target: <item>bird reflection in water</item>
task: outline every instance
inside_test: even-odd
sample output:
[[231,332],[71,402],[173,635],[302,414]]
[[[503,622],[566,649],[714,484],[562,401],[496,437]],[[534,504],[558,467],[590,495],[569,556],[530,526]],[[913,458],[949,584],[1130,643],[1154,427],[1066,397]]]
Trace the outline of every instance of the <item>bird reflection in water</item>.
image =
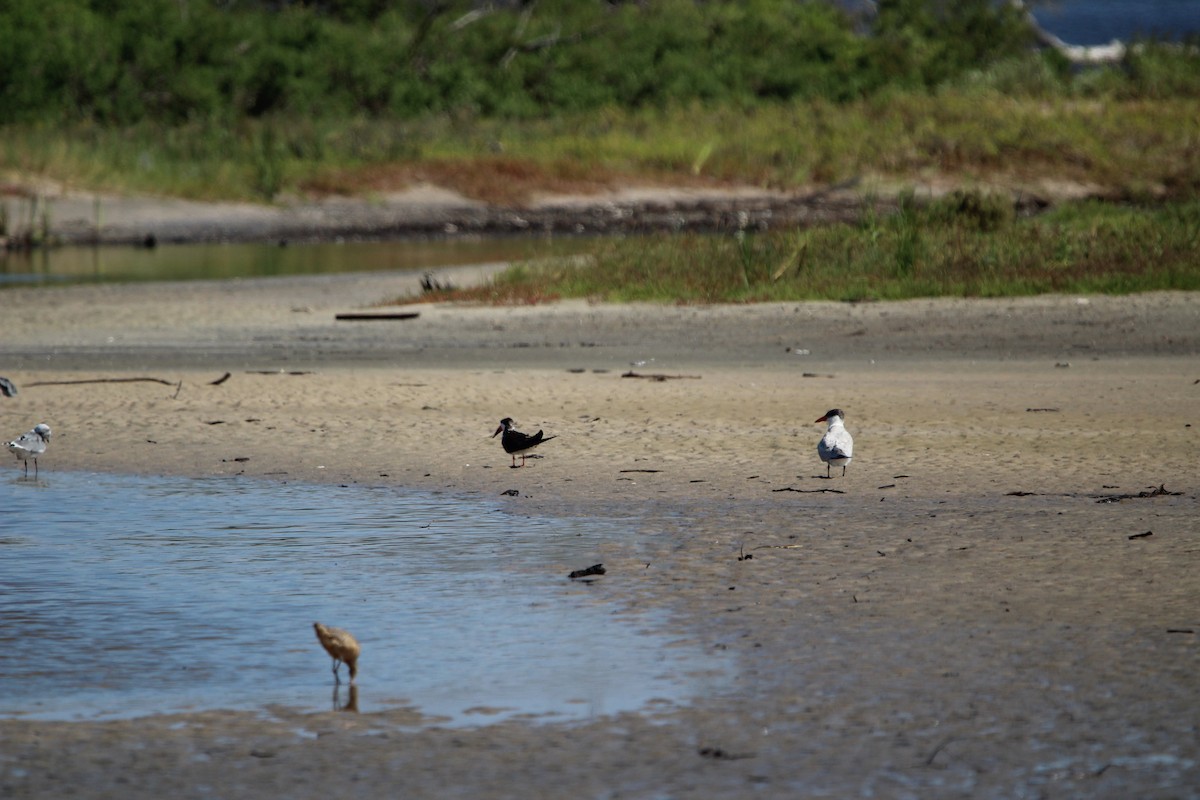
[[342,685],[335,683],[332,698],[332,706],[334,711],[349,712],[358,713],[358,686],[354,684],[350,684],[347,688],[347,697],[344,706],[341,701],[341,693]]

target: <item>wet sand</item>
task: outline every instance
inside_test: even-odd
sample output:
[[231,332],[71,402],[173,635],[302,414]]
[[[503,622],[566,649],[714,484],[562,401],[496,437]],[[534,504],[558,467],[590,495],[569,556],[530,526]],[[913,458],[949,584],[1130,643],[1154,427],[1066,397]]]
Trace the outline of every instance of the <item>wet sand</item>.
[[[22,392],[0,404],[0,431],[16,434],[43,420],[56,430],[42,470],[86,469],[394,485],[453,492],[525,515],[623,515],[631,520],[630,536],[602,558],[609,573],[589,589],[615,612],[664,608],[675,638],[736,655],[736,673],[725,690],[684,707],[661,706],[577,724],[512,721],[470,729],[423,727],[411,712],[372,709],[369,653],[364,653],[357,713],[215,712],[110,722],[0,721],[0,787],[11,797],[323,797],[348,795],[426,797],[1192,797],[1199,787],[1200,493],[1200,297],[1193,295],[710,307],[601,306],[578,302],[514,309],[420,305],[407,321],[338,322],[333,316],[415,290],[413,276],[361,275],[229,282],[7,290],[0,325],[0,369]],[[845,477],[826,480],[814,449],[822,427],[811,422],[835,405],[845,409],[857,450]],[[559,437],[514,471],[491,433],[502,416]],[[451,275],[462,282],[487,273],[475,267]]]

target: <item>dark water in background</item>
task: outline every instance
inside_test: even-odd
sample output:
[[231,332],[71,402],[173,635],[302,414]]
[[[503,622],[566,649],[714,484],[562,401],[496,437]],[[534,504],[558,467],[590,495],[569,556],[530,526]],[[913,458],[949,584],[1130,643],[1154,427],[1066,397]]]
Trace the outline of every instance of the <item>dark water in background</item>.
[[[312,621],[348,628],[362,643],[358,696],[359,711],[408,706],[464,724],[481,724],[516,713],[546,714],[555,719],[585,718],[686,700],[724,683],[725,661],[695,646],[671,642],[653,615],[626,613],[603,588],[569,581],[565,572],[601,561],[605,543],[636,535],[632,521],[561,520],[514,515],[503,510],[508,500],[471,502],[386,488],[320,486],[225,478],[200,480],[45,471],[36,482],[8,468],[0,476],[4,510],[0,546],[0,718],[93,719],[212,709],[254,710],[277,704],[307,710],[328,710],[332,698],[331,660],[316,642]],[[480,706],[503,712],[469,713]]]
[[455,237],[451,238],[312,243],[285,246],[263,243],[235,244],[197,244],[159,247],[151,249],[131,247],[69,247],[40,249],[28,254],[0,252],[0,287],[87,281],[106,282],[214,279],[387,271],[434,271],[442,267],[506,261],[522,261],[580,253],[590,246],[588,239],[569,237],[514,236],[510,237]]
[[1177,40],[1187,35],[1200,33],[1200,0],[1052,0],[1031,5],[1034,15],[1042,26],[1070,44],[1083,45],[1105,44],[1114,39],[1126,41],[1139,36],[1153,36]]

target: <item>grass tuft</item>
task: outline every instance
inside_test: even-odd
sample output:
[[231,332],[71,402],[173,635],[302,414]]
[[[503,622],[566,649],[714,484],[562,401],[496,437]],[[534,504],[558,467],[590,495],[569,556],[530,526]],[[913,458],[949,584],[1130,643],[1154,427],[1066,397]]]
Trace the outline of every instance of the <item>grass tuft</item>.
[[934,296],[1001,297],[1051,293],[1125,293],[1161,290],[1200,291],[1200,200],[1166,206],[1118,206],[1094,201],[1067,205],[1039,217],[1018,219],[1003,200],[974,193],[957,193],[925,205],[908,198],[896,214],[880,218],[865,214],[859,224],[839,224],[795,230],[719,235],[679,234],[600,240],[588,259],[514,266],[481,290],[443,294],[438,298],[499,303],[531,303],[566,297],[615,302],[641,301],[696,304],[820,300],[853,301],[903,299]]
[[992,89],[966,86],[931,93],[895,90],[870,98],[837,104],[819,99],[760,105],[750,110],[734,105],[681,105],[663,109],[607,110],[536,120],[433,116],[409,120],[274,119],[244,120],[235,125],[196,121],[169,127],[146,122],[132,127],[8,125],[0,138],[0,171],[55,181],[79,190],[150,193],[199,199],[267,199],[308,194],[357,194],[398,190],[422,181],[444,185],[475,199],[504,204],[523,204],[539,192],[589,193],[624,185],[749,185],[788,190],[862,179],[905,184],[951,176],[961,183],[1020,185],[1077,184],[1120,199],[1189,198],[1200,192],[1200,160],[1196,145],[1200,97],[1090,99],[1001,95]]

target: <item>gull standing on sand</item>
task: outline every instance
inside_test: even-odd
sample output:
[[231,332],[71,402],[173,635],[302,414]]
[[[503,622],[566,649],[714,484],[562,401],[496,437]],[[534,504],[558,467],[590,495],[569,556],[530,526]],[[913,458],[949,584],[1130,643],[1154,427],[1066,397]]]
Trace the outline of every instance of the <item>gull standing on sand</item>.
[[822,462],[826,463],[827,469],[827,478],[831,477],[830,470],[832,466],[842,466],[844,477],[846,467],[852,459],[853,449],[853,439],[851,435],[845,428],[843,423],[844,417],[843,411],[839,409],[831,409],[822,417],[814,422],[828,422],[828,428],[817,447],[818,454]]
[[361,650],[359,643],[348,631],[314,622],[313,625],[318,639],[320,643],[333,660],[332,670],[335,677],[335,684],[340,684],[338,670],[341,663],[346,663],[349,673],[350,681],[352,685],[357,675],[357,660]]
[[8,449],[24,462],[25,475],[28,476],[28,463],[32,459],[35,466],[35,478],[38,473],[38,458],[46,451],[48,443],[51,437],[51,429],[44,423],[40,423],[33,428],[16,439],[5,443]]
[[543,430],[538,430],[536,434],[528,435],[517,431],[514,427],[514,421],[507,417],[500,421],[500,425],[492,435],[492,438],[502,433],[502,445],[504,450],[512,456],[512,467],[517,468],[516,455],[520,454],[522,459],[521,468],[525,465],[526,453],[530,450],[544,442],[557,437],[555,436],[543,437]]

